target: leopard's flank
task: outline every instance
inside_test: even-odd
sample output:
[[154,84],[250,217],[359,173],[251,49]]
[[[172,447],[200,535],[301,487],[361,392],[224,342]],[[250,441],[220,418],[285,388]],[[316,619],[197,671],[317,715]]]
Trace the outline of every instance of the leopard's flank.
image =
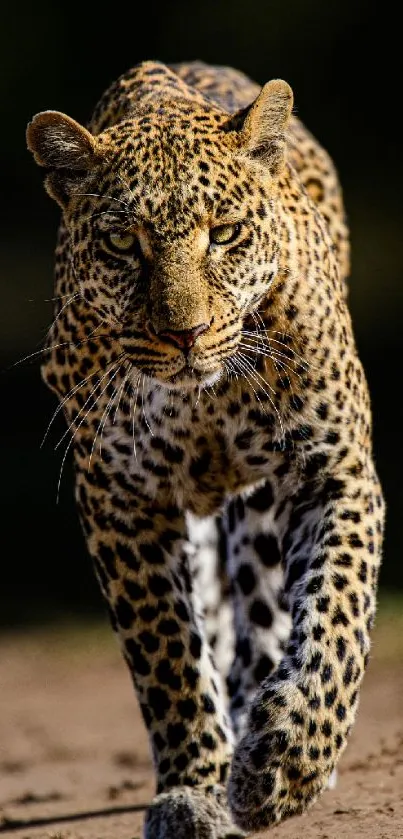
[[146,839],[230,839],[304,811],[327,785],[352,727],[370,644],[383,530],[383,501],[371,451],[371,414],[366,381],[356,349],[346,299],[349,251],[342,196],[334,166],[325,151],[292,114],[293,93],[286,82],[274,79],[261,89],[238,71],[196,63],[171,67],[146,61],[121,77],[102,97],[87,129],[59,111],[42,111],[28,125],[28,147],[46,171],[45,186],[62,210],[56,265],[56,311],[42,374],[61,402],[74,455],[78,509],[97,576],[133,679],[149,736],[156,774],[156,796],[145,817]]

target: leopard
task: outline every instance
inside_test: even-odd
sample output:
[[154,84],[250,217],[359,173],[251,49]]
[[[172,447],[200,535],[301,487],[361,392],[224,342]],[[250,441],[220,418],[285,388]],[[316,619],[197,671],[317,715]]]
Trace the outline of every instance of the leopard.
[[261,87],[240,71],[199,61],[169,65],[152,60],[141,62],[113,82],[101,98],[86,127],[60,111],[40,111],[27,126],[27,146],[44,173],[46,190],[62,209],[55,265],[55,314],[44,351],[42,374],[66,420],[64,457],[72,453],[78,514],[110,619],[132,679],[149,740],[157,786],[143,823],[145,839],[236,839],[305,811],[326,790],[354,723],[374,623],[385,514],[383,495],[373,456],[371,404],[365,374],[356,347],[348,300],[350,265],[349,235],[342,190],[333,160],[293,112],[293,91],[286,81],[273,79]]

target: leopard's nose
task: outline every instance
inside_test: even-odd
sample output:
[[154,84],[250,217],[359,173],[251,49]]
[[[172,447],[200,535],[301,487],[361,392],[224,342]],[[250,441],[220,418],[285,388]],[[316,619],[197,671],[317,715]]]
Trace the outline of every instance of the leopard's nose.
[[176,346],[181,350],[186,351],[192,348],[197,338],[209,329],[209,324],[202,323],[192,328],[183,330],[163,330],[157,333],[159,338]]

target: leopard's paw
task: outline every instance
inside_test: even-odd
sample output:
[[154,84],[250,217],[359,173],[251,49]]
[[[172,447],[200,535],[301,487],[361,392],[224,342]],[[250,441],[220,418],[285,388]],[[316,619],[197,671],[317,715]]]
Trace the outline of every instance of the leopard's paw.
[[168,792],[158,795],[151,804],[146,816],[144,833],[145,839],[239,839],[247,835],[233,824],[228,808],[225,790],[217,787],[214,793],[187,787],[177,787]]
[[329,780],[336,760],[335,732],[328,720],[323,721],[322,714],[316,717],[308,710],[303,697],[295,691],[294,686],[284,686],[267,702],[253,702],[246,733],[235,749],[228,789],[228,799],[234,821],[245,830],[261,830],[292,815],[300,814],[309,807],[329,784]]

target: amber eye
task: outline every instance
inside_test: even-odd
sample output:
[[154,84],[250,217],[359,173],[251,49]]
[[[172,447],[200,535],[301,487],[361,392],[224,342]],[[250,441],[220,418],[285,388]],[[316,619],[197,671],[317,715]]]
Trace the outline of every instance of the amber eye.
[[220,225],[210,229],[210,243],[218,245],[224,245],[229,244],[236,240],[240,232],[241,226],[239,222],[234,224],[230,224]]
[[127,253],[133,250],[137,242],[136,237],[129,232],[124,232],[120,233],[109,233],[105,235],[104,240],[108,248],[117,252],[123,253]]

